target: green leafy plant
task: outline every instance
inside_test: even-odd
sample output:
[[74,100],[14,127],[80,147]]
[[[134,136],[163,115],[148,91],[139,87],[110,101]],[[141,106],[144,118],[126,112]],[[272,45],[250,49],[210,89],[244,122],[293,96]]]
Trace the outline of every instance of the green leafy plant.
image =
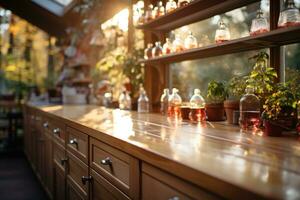
[[268,66],[268,62],[269,56],[266,52],[261,52],[250,58],[250,60],[255,60],[255,63],[251,72],[246,81],[247,84],[255,89],[255,93],[259,96],[259,98],[263,99],[269,94],[273,92],[274,90],[275,81],[277,77],[277,73],[274,68]]
[[276,120],[280,118],[283,119],[281,118],[295,117],[297,114],[297,105],[299,98],[299,93],[296,91],[292,91],[291,88],[291,84],[290,82],[285,84],[283,83],[277,84],[275,87],[276,89],[272,94],[267,97],[263,106],[264,111],[263,112],[262,116],[264,119],[271,120]]
[[210,83],[209,81],[207,93],[207,98],[208,102],[213,103],[221,103],[225,100],[227,95],[224,83],[215,81],[216,80],[212,80]]
[[105,55],[97,64],[96,69],[93,70],[92,75],[94,81],[96,82],[100,80],[109,80],[114,89],[114,96],[117,97],[119,96],[119,93],[122,89],[126,80],[129,80],[130,84],[131,91],[131,95],[133,98],[137,98],[140,84],[142,84],[144,79],[144,68],[139,62],[139,58],[141,58],[143,54],[141,50],[135,50],[131,53],[127,52],[126,48],[116,48],[116,49],[105,54]]
[[226,92],[228,96],[228,99],[234,100],[238,100],[242,97],[245,92],[246,86],[247,86],[246,81],[247,77],[245,76],[236,76],[232,78],[231,78],[226,85]]

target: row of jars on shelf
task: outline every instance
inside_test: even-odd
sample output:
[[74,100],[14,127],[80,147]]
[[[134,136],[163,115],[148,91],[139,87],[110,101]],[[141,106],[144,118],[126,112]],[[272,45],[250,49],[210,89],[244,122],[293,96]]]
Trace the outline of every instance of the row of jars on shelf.
[[165,6],[164,6],[162,1],[159,1],[155,7],[151,4],[148,7],[145,11],[144,13],[139,13],[139,16],[138,23],[141,24],[148,22],[154,19],[162,16],[165,15],[165,14],[175,10],[178,8],[188,5],[189,3],[193,1],[194,0],[178,0],[178,3],[175,2],[177,1],[172,0],[168,0],[168,1]]
[[[183,103],[181,98],[178,93],[178,89],[174,88],[173,87],[172,94],[169,94],[169,89],[164,89],[164,93],[162,95],[160,100],[161,102],[161,112],[162,114],[172,118],[189,120],[195,123],[200,123],[205,122],[207,118],[205,102],[204,98],[202,97],[199,89],[195,89],[193,95],[188,103]],[[244,130],[249,130],[258,128],[260,121],[260,101],[258,97],[254,93],[254,89],[250,87],[247,87],[245,94],[240,100],[239,123],[240,127]]]
[[[144,58],[147,59],[171,53],[177,53],[182,51],[199,47],[203,46],[207,44],[208,36],[198,44],[197,38],[190,32],[183,42],[181,40],[177,35],[174,41],[170,41],[170,39],[166,38],[166,42],[162,47],[160,42],[156,42],[154,48],[152,44],[148,44],[144,54]],[[286,4],[286,8],[281,12],[278,23],[278,27],[281,28],[300,25],[300,14],[298,9],[296,8],[293,0],[288,0]],[[250,31],[250,35],[254,36],[259,34],[264,33],[269,31],[269,25],[268,20],[264,17],[262,9],[259,9],[256,18],[252,21]],[[215,42],[218,44],[230,40],[231,38],[229,29],[222,19],[218,22],[218,27],[215,34]]]
[[[164,8],[162,1],[158,2],[156,8],[155,6],[154,8],[152,4],[149,5],[147,10],[143,13],[140,13],[138,23],[141,24],[148,22],[156,18],[164,15],[169,12],[173,11],[179,7],[185,6],[194,0],[178,0],[178,4],[177,2],[173,0],[169,0]],[[282,11],[281,11],[278,23],[278,27],[283,27],[290,26],[299,25],[300,21],[300,17],[299,12],[295,5],[294,0],[286,0]],[[258,30],[263,32],[268,31],[269,27],[269,25],[267,21],[263,16],[262,10],[259,10],[256,18],[252,24],[253,28],[260,29],[259,27],[262,26],[263,30]]]

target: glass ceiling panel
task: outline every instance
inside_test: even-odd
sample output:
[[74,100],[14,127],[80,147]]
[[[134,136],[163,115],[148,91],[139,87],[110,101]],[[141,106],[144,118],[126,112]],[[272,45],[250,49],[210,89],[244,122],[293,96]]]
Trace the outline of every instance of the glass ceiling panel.
[[73,0],[52,0],[64,6],[68,6],[69,4],[73,2]]

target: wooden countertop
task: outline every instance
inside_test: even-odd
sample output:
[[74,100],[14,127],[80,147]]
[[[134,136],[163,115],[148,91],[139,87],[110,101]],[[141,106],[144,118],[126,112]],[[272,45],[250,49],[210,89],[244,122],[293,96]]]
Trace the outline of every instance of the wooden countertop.
[[215,192],[224,197],[250,199],[264,198],[281,199],[300,199],[300,142],[297,136],[275,138],[262,136],[261,132],[253,133],[241,133],[238,127],[230,126],[223,123],[207,123],[205,127],[185,122],[178,122],[157,114],[141,114],[134,112],[107,109],[89,105],[59,105],[57,106],[37,106],[37,108],[58,118],[64,119],[66,123],[92,136],[108,143],[140,159],[152,164],[204,188]]

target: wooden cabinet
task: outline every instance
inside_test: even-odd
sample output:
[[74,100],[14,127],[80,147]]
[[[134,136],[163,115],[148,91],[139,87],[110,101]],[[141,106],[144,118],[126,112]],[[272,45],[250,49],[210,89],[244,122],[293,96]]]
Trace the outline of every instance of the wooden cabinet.
[[91,185],[90,199],[97,200],[129,200],[130,198],[123,193],[118,189],[115,187],[108,181],[103,177],[93,170],[91,170],[91,175],[93,179],[93,181]]
[[211,199],[218,199],[217,197],[208,192],[188,183],[185,181],[158,169],[147,164],[143,163],[142,166],[142,200],[151,200],[155,199],[156,200],[180,200],[203,199],[208,200]]
[[53,176],[53,199],[56,200],[64,200],[66,195],[65,192],[66,194],[66,177],[64,168],[63,168],[58,164],[55,162],[54,161]]
[[81,192],[83,191],[80,191],[76,185],[77,184],[72,181],[73,180],[68,179],[67,183],[66,192],[66,199],[69,200],[87,200],[88,198],[89,197]]
[[133,199],[138,199],[139,183],[139,164],[137,159],[104,143],[92,138],[90,141],[90,164],[92,168],[102,176],[108,180],[114,185],[126,194]]
[[[72,154],[68,152],[67,154],[68,160],[67,170],[66,175],[67,173],[67,178],[68,182],[71,182],[76,188],[82,195],[83,196],[88,196],[89,190],[89,184],[91,180],[90,178],[89,180],[88,166],[73,155]],[[86,180],[83,179],[86,178]]]
[[85,134],[77,130],[70,127],[67,127],[67,131],[66,129],[67,135],[67,147],[68,151],[69,151],[81,160],[86,164],[88,164],[88,135]]

